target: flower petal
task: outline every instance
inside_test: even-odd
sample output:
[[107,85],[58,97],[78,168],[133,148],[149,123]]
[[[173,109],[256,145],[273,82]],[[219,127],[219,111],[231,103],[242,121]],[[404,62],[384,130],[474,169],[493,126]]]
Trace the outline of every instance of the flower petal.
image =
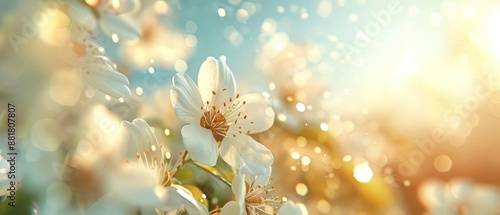
[[419,189],[418,196],[423,205],[430,211],[438,210],[439,209],[448,204],[449,204],[449,202],[445,195],[445,184],[441,181],[435,179],[431,179],[426,181],[419,187]]
[[227,203],[226,202],[226,206],[225,204],[220,212],[220,215],[238,215],[238,214],[242,215],[244,214],[243,211],[241,211],[239,206],[238,203],[234,202],[235,201],[231,201]]
[[99,199],[93,204],[90,207],[86,212],[86,214],[101,215],[107,215],[111,214],[122,215],[126,215],[131,211],[127,211],[128,208],[124,205],[119,202],[117,202],[115,197],[111,194],[106,194]]
[[170,94],[171,98],[172,105],[178,117],[182,122],[187,123],[194,124],[198,124],[203,113],[201,109],[203,105],[198,89],[194,83],[191,78],[186,75],[177,73],[172,79],[174,88],[172,89]]
[[[249,183],[252,183],[258,185],[267,185],[271,176],[272,169],[271,166],[270,166],[266,168],[264,173],[259,175],[248,175],[249,180]],[[246,168],[247,167],[242,167],[242,169]]]
[[74,0],[69,0],[71,1],[67,1],[70,14],[77,22],[77,23],[81,24],[90,30],[94,29],[96,25],[96,21],[92,12],[89,8],[82,3],[82,1]]
[[197,162],[211,166],[215,166],[218,156],[218,147],[216,142],[213,136],[211,131],[200,126],[195,124],[190,125],[185,125],[181,131],[184,144],[186,148],[190,154],[192,159]]
[[[241,112],[242,116],[246,115],[246,118],[239,117],[237,126],[242,126],[240,130],[246,133],[256,133],[264,131],[270,128],[274,124],[275,113],[270,104],[267,98],[260,94],[255,93],[253,94],[247,94],[242,96],[237,99],[240,103],[241,107],[239,111],[235,111],[232,115],[227,118],[231,119]],[[236,126],[233,126],[233,130],[236,127]]]
[[[242,134],[240,135],[236,135],[236,137],[230,136],[226,136],[223,140],[221,146],[221,156],[228,164],[237,169],[240,169],[243,174],[257,175],[264,174],[267,168],[273,164],[274,158],[271,152],[264,146],[256,141],[251,137],[247,135]],[[245,168],[241,167],[245,166]]]
[[142,155],[142,152],[148,151],[153,154],[157,153],[158,157],[162,156],[159,148],[160,146],[155,135],[153,133],[148,123],[142,119],[138,118],[132,121],[132,123],[123,120],[124,125],[126,126],[128,131],[129,131],[130,137],[129,145],[135,145],[136,147],[130,151],[134,152],[140,152]]
[[236,201],[238,204],[240,209],[243,210],[245,209],[245,200],[246,188],[244,178],[244,176],[239,173],[235,175],[233,179],[231,188],[235,197]]
[[110,36],[114,33],[117,35],[120,40],[133,41],[138,40],[140,36],[140,32],[137,26],[132,23],[131,21],[127,20],[120,16],[112,15],[101,14],[100,19],[100,25],[102,29],[106,34]]
[[159,208],[166,211],[170,211],[178,209],[185,208],[188,214],[208,214],[207,208],[199,204],[189,191],[181,186],[173,185],[166,188],[164,194],[162,194],[163,198],[163,205]]
[[108,68],[107,66],[98,64],[92,64],[87,66],[90,71],[85,77],[88,84],[93,87],[113,97],[117,98],[121,97],[123,98],[127,98],[131,96],[131,92],[129,86],[129,82],[126,76],[114,70]]
[[[225,56],[221,56],[219,61],[212,57],[208,57],[202,64],[198,76],[198,86],[200,90],[201,97],[204,102],[208,101],[212,104],[216,106],[221,106],[222,102],[228,102],[231,96],[235,100],[236,92],[236,85],[233,73],[231,71],[227,65]],[[216,95],[214,97],[214,91]]]
[[146,207],[156,207],[161,205],[160,199],[156,192],[158,187],[157,188],[156,177],[154,172],[136,163],[129,163],[123,167],[120,171],[113,174],[108,178],[107,185],[106,187],[120,200],[128,204],[134,204]]
[[307,209],[306,209],[305,205],[301,204],[302,203],[296,204],[291,201],[287,201],[280,209],[278,212],[278,215],[308,215]]
[[450,196],[450,200],[451,199],[459,204],[464,203],[468,203],[468,202],[473,200],[474,184],[474,182],[468,179],[461,178],[457,178],[452,180],[448,183],[449,185],[449,190],[453,196]]
[[496,187],[488,185],[476,185],[473,196],[471,196],[473,200],[470,204],[474,206],[474,212],[470,214],[493,214],[500,209],[498,205],[498,203],[500,199],[500,194],[497,189]]

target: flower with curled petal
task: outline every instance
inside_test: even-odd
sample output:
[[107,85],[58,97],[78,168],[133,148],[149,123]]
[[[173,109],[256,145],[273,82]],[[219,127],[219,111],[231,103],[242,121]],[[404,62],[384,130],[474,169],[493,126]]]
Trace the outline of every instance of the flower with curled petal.
[[[255,176],[243,174],[241,170],[235,177],[232,182],[232,190],[235,196],[235,201],[228,202],[220,211],[220,215],[241,215],[276,214],[273,204],[282,203],[282,200],[278,197],[264,197],[270,192],[274,191],[274,188],[268,188],[270,183],[269,181],[271,172],[271,168],[267,168],[264,174]],[[279,215],[308,215],[307,210],[303,204],[295,204],[288,200],[286,203],[282,205],[280,209],[277,213]],[[243,167],[242,170],[246,168],[247,167]]]
[[[126,181],[134,183],[121,182],[116,185],[117,189],[114,189],[122,196],[129,196],[133,202],[137,203],[139,201],[143,203],[142,205],[148,205],[156,207],[155,211],[164,214],[179,214],[184,210],[191,214],[208,214],[207,208],[198,203],[189,190],[173,182],[172,177],[181,165],[182,159],[178,159],[177,162],[172,162],[172,156],[164,150],[163,146],[159,144],[155,136],[152,132],[147,122],[141,119],[135,119],[131,123],[124,121],[125,125],[130,134],[132,142],[136,145],[137,151],[136,155],[138,166],[129,164],[121,174],[117,174],[118,177],[116,181]],[[123,180],[123,178],[130,179],[141,179],[139,180]],[[152,208],[148,207],[149,211],[144,212],[152,212]],[[152,177],[143,177],[151,174]],[[143,180],[145,179],[153,179],[151,180]]]
[[249,94],[240,96],[236,89],[236,84],[233,74],[226,63],[226,59],[223,55],[219,60],[209,56],[201,66],[198,76],[198,85],[188,76],[184,74],[176,74],[173,78],[173,88],[171,92],[171,101],[178,118],[183,122],[188,124],[183,127],[181,131],[184,144],[194,161],[211,166],[215,166],[220,150],[220,155],[224,161],[236,169],[240,169],[243,165],[247,166],[246,170],[248,174],[261,174],[275,161],[272,153],[265,147],[253,139],[249,134],[265,131],[272,126],[275,114],[267,99],[260,94]]
[[250,215],[263,214],[272,214],[274,210],[270,203],[278,202],[282,201],[277,197],[266,198],[261,196],[262,195],[275,190],[272,188],[268,188],[271,169],[270,167],[266,169],[265,173],[260,175],[255,176],[243,174],[241,170],[245,170],[246,166],[244,166],[233,179],[231,187],[236,201],[230,201],[220,210],[220,215],[241,215],[246,214]]
[[278,215],[308,215],[307,209],[306,208],[304,204],[300,203],[296,204],[292,201],[288,201],[284,204],[283,204],[278,212]]
[[116,70],[113,62],[106,56],[103,48],[98,44],[90,40],[86,40],[86,42],[75,42],[71,43],[71,49],[67,60],[71,65],[75,67],[80,76],[84,79],[87,84],[94,88],[115,98],[127,98],[131,96],[131,92],[129,86],[129,81],[127,77]]

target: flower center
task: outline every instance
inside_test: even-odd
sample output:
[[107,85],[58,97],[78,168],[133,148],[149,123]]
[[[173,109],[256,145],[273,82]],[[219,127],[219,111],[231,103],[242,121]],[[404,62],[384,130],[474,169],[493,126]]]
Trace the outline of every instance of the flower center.
[[210,129],[215,140],[216,140],[219,144],[222,140],[226,135],[229,129],[229,127],[226,123],[226,118],[218,111],[213,110],[209,110],[209,111],[204,112],[203,116],[200,119],[200,126],[201,126],[207,129]]
[[249,204],[258,204],[258,205],[262,204],[263,200],[263,198],[259,196],[255,196],[251,197],[247,199],[246,198],[246,203]]

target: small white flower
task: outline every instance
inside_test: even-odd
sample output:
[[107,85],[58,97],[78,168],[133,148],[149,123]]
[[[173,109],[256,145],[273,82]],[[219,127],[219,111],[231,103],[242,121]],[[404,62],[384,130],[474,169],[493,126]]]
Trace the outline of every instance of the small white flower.
[[195,37],[193,35],[187,36],[166,25],[162,24],[162,20],[164,16],[158,15],[153,5],[152,6],[144,10],[138,20],[142,37],[137,42],[130,45],[120,46],[127,60],[127,63],[131,63],[134,66],[141,68],[145,68],[151,65],[151,59],[154,59],[154,64],[164,67],[169,67],[174,68],[176,62],[190,57],[194,50],[193,47],[193,41]]
[[[116,181],[118,184],[115,190],[119,191],[123,189],[128,191],[122,193],[123,196],[131,198],[131,202],[140,202],[144,205],[148,205],[155,206],[157,211],[177,213],[184,209],[190,214],[208,214],[207,208],[199,204],[189,191],[182,186],[174,184],[172,180],[172,175],[180,168],[180,163],[176,162],[171,162],[172,159],[158,142],[147,123],[141,119],[135,119],[132,123],[124,122],[130,133],[132,142],[134,142],[138,151],[136,155],[137,160],[141,168],[129,164],[132,171],[124,171],[123,174],[117,175]],[[122,178],[134,178],[134,177],[141,180],[134,180],[134,183],[120,183],[126,181]],[[150,179],[155,179],[150,181],[144,179],[143,175],[151,175]]]
[[243,165],[247,166],[246,173],[255,175],[264,173],[265,169],[273,163],[274,157],[268,149],[253,139],[248,134],[265,131],[272,126],[275,114],[268,101],[265,97],[259,94],[249,94],[241,96],[237,93],[233,74],[226,64],[226,59],[223,55],[219,61],[212,57],[207,58],[201,66],[198,76],[198,87],[187,75],[178,73],[174,76],[173,81],[174,88],[171,92],[171,101],[178,118],[185,123],[190,124],[184,126],[181,131],[184,144],[194,161],[212,166],[216,164],[220,146],[220,154],[223,160],[236,169],[240,169]]
[[114,65],[109,58],[105,56],[104,49],[98,44],[89,40],[83,43],[76,42],[72,43],[68,62],[74,66],[79,74],[85,81],[88,85],[109,95],[116,98],[127,98],[131,96],[131,92],[129,86],[129,82],[126,76],[115,70]]
[[[274,203],[281,203],[281,200],[277,197],[272,197],[268,198],[261,196],[275,190],[272,188],[268,188],[271,169],[269,166],[264,174],[254,176],[242,174],[241,170],[234,178],[232,182],[232,190],[235,196],[235,201],[228,202],[221,210],[220,215],[241,215],[246,214],[250,215],[263,214],[273,214],[274,209],[271,204]],[[241,169],[246,169],[246,166]]]
[[500,200],[500,195],[497,188],[492,186],[475,184],[471,181],[466,179],[455,179],[447,183],[437,180],[429,180],[424,182],[419,189],[419,196],[420,200],[427,209],[429,215],[490,215],[499,213],[498,201]]
[[123,14],[132,11],[138,7],[138,2],[135,0],[87,0],[83,1],[79,0],[68,0],[69,12],[72,17],[83,27],[87,30],[92,31],[95,27],[97,22],[99,22],[101,29],[109,36],[116,34],[120,40],[137,40],[140,35],[138,28],[130,21],[123,17]]
[[308,215],[307,209],[306,209],[305,205],[300,203],[298,204],[296,204],[292,201],[287,201],[286,203],[282,205],[282,206],[278,212],[278,215]]

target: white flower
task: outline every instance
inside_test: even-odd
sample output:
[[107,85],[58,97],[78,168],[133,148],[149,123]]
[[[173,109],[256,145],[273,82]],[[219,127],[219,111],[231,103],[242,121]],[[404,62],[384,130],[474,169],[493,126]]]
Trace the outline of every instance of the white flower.
[[198,87],[186,74],[176,74],[173,79],[174,88],[171,92],[171,101],[178,118],[185,123],[190,124],[184,126],[181,131],[184,144],[194,161],[212,166],[216,164],[220,146],[220,154],[223,160],[236,169],[240,169],[243,165],[247,165],[246,173],[255,175],[264,173],[265,169],[273,163],[274,157],[268,149],[253,139],[248,134],[265,131],[272,126],[275,114],[268,101],[265,97],[259,94],[249,94],[241,96],[237,93],[234,76],[226,64],[226,59],[223,55],[219,61],[212,57],[207,58],[201,66],[198,76]]
[[[241,215],[246,214],[250,215],[263,214],[273,214],[274,209],[270,203],[276,203],[282,201],[277,197],[268,198],[261,196],[275,190],[272,188],[268,188],[271,169],[269,166],[264,174],[253,176],[242,174],[241,170],[234,178],[232,182],[232,190],[235,196],[235,201],[228,202],[221,210],[220,215]],[[246,166],[242,168],[242,170],[246,168]]]
[[127,98],[131,96],[131,92],[129,86],[129,82],[126,76],[115,70],[114,65],[109,58],[105,56],[104,49],[96,43],[88,40],[84,43],[76,42],[72,43],[71,50],[68,61],[74,66],[79,74],[85,81],[88,85],[109,95],[116,98]]
[[[135,119],[132,123],[124,122],[130,133],[132,142],[134,142],[138,150],[136,156],[140,168],[130,164],[130,168],[120,174],[116,175],[116,180],[114,185],[122,197],[130,198],[130,202],[141,202],[142,204],[156,207],[158,211],[179,213],[183,208],[190,214],[208,214],[207,208],[199,204],[188,190],[181,186],[173,183],[172,176],[179,167],[179,162],[171,163],[171,155],[163,149],[163,146],[158,143],[148,124],[143,119]],[[134,178],[139,180],[122,180],[125,178],[129,179]],[[149,175],[153,177],[144,178],[143,175]],[[133,181],[133,183],[128,182]]]
[[116,34],[120,40],[137,40],[140,35],[138,28],[130,21],[124,18],[122,14],[132,11],[138,7],[138,2],[135,0],[87,0],[83,1],[79,0],[68,0],[69,12],[72,17],[83,27],[87,30],[92,31],[95,27],[97,22],[99,22],[101,29],[108,35]]
[[428,214],[433,215],[454,215],[458,214],[463,215],[486,215],[499,214],[498,202],[500,199],[498,189],[487,185],[478,185],[469,180],[463,179],[455,179],[446,184],[444,182],[437,180],[429,180],[424,182],[419,189],[419,196],[420,200],[428,210]]
[[191,35],[187,36],[166,25],[161,23],[164,16],[160,15],[155,11],[154,5],[142,11],[141,16],[137,19],[140,25],[141,37],[137,42],[130,45],[120,46],[127,60],[127,63],[131,63],[134,66],[141,68],[147,68],[152,64],[151,59],[154,59],[154,64],[164,67],[174,68],[176,62],[189,58],[193,52],[196,41],[195,36]]
[[287,201],[286,203],[282,205],[282,206],[278,212],[278,215],[308,215],[307,209],[306,209],[305,205],[300,203],[298,204],[296,204],[292,201]]

